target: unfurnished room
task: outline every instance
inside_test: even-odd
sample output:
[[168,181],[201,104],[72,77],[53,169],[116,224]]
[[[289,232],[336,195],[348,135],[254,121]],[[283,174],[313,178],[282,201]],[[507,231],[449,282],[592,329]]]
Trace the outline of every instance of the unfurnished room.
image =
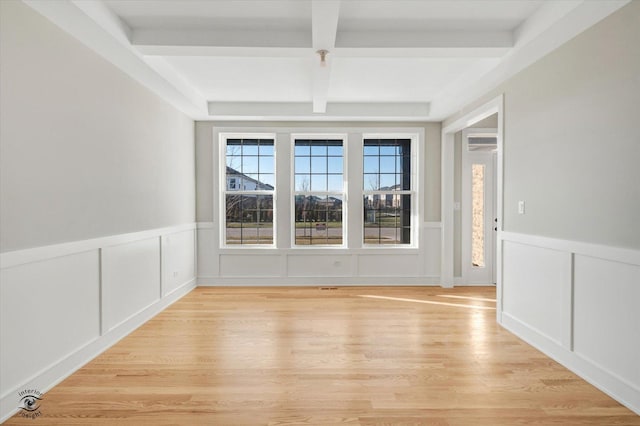
[[0,423],[8,425],[447,425],[640,425],[640,0],[0,0]]

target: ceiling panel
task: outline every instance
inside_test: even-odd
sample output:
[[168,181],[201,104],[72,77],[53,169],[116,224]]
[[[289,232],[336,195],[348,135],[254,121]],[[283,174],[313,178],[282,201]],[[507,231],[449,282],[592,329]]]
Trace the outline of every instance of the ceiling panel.
[[336,58],[333,63],[329,96],[329,101],[356,102],[429,102],[446,86],[469,74],[469,72],[480,64],[486,65],[487,61],[497,64],[500,59],[454,58]]
[[281,102],[285,101],[298,102],[311,102],[311,68],[316,61],[307,58],[239,57],[198,57],[182,56],[178,57],[166,57],[167,62],[191,84],[199,90],[210,101],[245,101],[249,102],[266,101]]

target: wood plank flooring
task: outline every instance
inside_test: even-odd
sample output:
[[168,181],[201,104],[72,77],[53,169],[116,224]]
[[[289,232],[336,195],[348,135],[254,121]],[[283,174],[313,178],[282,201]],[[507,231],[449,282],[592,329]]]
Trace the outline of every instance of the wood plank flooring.
[[437,287],[350,287],[327,290],[308,288],[197,288],[47,393],[41,403],[41,417],[33,420],[15,416],[5,424],[54,425],[342,425],[640,425],[640,417],[497,325],[495,319],[495,291],[494,287],[445,289]]

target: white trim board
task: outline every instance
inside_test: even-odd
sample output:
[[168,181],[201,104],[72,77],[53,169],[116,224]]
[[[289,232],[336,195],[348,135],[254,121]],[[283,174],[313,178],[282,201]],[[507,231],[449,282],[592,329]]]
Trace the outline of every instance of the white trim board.
[[7,252],[0,254],[0,269],[7,268],[44,260],[97,249],[136,241],[189,230],[196,229],[196,223],[189,223],[184,224],[129,233],[112,235],[108,236],[37,247]]
[[591,243],[567,240],[549,237],[511,232],[503,231],[498,234],[499,240],[515,242],[535,246],[570,252],[577,254],[635,265],[640,265],[640,250],[636,250]]

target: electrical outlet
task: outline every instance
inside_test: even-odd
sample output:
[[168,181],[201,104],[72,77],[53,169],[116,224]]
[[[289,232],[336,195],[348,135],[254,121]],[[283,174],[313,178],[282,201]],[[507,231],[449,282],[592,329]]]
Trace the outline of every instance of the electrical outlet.
[[178,271],[174,271],[173,273],[173,277],[175,278],[178,277]]

